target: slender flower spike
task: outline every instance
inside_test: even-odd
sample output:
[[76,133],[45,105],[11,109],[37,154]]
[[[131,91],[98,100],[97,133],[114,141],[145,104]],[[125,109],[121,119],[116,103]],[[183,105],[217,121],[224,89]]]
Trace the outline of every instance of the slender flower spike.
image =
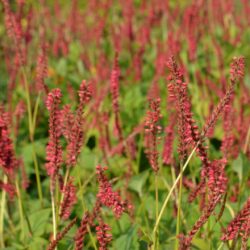
[[200,229],[207,221],[208,219],[212,214],[216,206],[220,200],[222,196],[220,195],[218,196],[211,196],[207,205],[204,210],[203,210],[201,215],[192,228],[188,233],[187,236],[181,235],[179,236],[180,242],[180,250],[190,250],[191,248],[191,244],[192,240],[196,234]]
[[8,36],[13,40],[15,46],[17,59],[18,60],[18,64],[24,65],[25,62],[24,51],[21,45],[22,45],[22,40],[23,34],[22,27],[20,23],[18,23],[15,13],[13,13],[10,7],[10,5],[9,0],[2,0],[3,6],[4,6],[5,18],[5,24],[7,31]]
[[173,162],[173,151],[174,133],[174,124],[172,120],[171,123],[171,124],[166,127],[165,130],[165,134],[164,146],[162,155],[163,161],[164,164],[171,165]]
[[80,227],[78,229],[74,239],[75,241],[75,250],[82,250],[83,246],[84,238],[88,231],[87,227],[89,223],[90,219],[90,215],[87,211],[86,213],[82,219],[81,222]]
[[7,113],[3,111],[5,110],[0,106],[0,165],[5,173],[6,174],[13,177],[13,175],[16,168],[17,170],[18,164],[18,160],[16,159],[12,141],[10,137],[10,134],[8,126],[9,122],[9,118]]
[[230,84],[228,89],[226,93],[210,116],[205,125],[202,132],[202,137],[206,136],[209,129],[213,128],[213,127],[219,116],[230,101],[234,91],[234,88],[238,81],[242,79],[244,76],[244,68],[245,64],[243,56],[238,58],[236,56],[231,64],[230,71]]
[[39,91],[44,90],[47,95],[49,91],[47,84],[46,86],[45,82],[45,79],[47,75],[48,70],[47,67],[48,62],[47,55],[47,44],[46,44],[44,36],[45,36],[44,31],[43,32],[41,36],[41,41],[42,39],[40,51],[38,55],[37,61],[36,72],[36,81],[37,87]]
[[221,238],[224,241],[231,240],[235,239],[241,235],[245,236],[244,235],[244,234],[249,232],[250,216],[250,196],[242,209],[236,216],[229,224],[226,230]]
[[161,117],[160,110],[160,98],[155,98],[157,99],[150,99],[149,102],[149,109],[146,116],[145,125],[145,131],[146,137],[145,135],[146,151],[149,161],[152,168],[155,172],[158,172],[159,168],[158,163],[158,157],[159,153],[157,147],[158,143],[161,138],[159,135],[161,132],[161,126],[159,125],[159,121],[162,116]]
[[47,250],[54,250],[58,244],[60,240],[62,240],[68,232],[73,226],[76,222],[77,219],[75,217],[63,230],[56,235],[56,239],[52,240],[47,248]]
[[99,218],[99,224],[96,228],[97,239],[99,243],[99,250],[108,250],[108,246],[112,240],[112,234],[111,234],[107,232],[111,230],[112,229],[108,226],[110,225],[105,224],[102,219]]
[[121,124],[119,117],[119,80],[120,72],[118,62],[118,52],[116,52],[114,61],[114,65],[111,73],[110,88],[111,93],[112,97],[112,101],[113,109],[115,117],[115,129],[118,135],[118,136],[120,143],[123,139]]
[[[187,84],[184,80],[183,74],[181,70],[177,65],[173,57],[170,57],[166,64],[170,71],[170,75],[168,77],[169,82],[168,86],[169,96],[170,101],[174,101],[177,110],[178,118],[179,145],[179,152],[181,161],[184,161],[187,156],[187,151],[190,145],[193,141],[192,132],[193,123],[191,109],[191,105],[190,101],[188,97]],[[196,131],[194,133],[196,136]]]
[[61,204],[61,210],[60,217],[66,220],[70,216],[71,210],[73,206],[77,201],[76,192],[76,188],[73,183],[73,178],[71,178],[67,183],[65,187],[64,189],[63,187],[64,197],[64,198]]
[[[86,84],[86,81],[82,81],[82,83],[80,86],[79,95],[79,99],[80,99],[77,111],[75,118],[74,123],[71,123],[73,127],[65,127],[67,128],[71,131],[64,131],[64,134],[66,134],[68,138],[67,153],[67,157],[66,162],[68,167],[76,165],[77,158],[80,152],[83,142],[83,109],[88,102],[90,101],[92,94],[91,86],[88,84]],[[69,118],[73,116],[68,113],[69,115],[68,119]],[[68,125],[70,124],[70,121],[67,121]],[[63,110],[65,112],[67,108]]]
[[112,209],[114,214],[118,218],[127,210],[128,206],[127,202],[122,201],[122,200],[118,192],[113,191],[112,187],[104,173],[104,171],[108,169],[100,166],[97,166],[96,169],[97,178],[99,183],[99,191],[97,195],[97,197],[101,204],[108,207]]
[[62,148],[59,140],[62,133],[61,119],[61,113],[59,109],[59,103],[60,105],[62,95],[60,89],[53,89],[48,95],[46,102],[47,109],[48,109],[50,113],[49,124],[49,141],[46,150],[46,158],[47,162],[45,166],[48,174],[50,176],[54,179],[58,172],[60,166],[62,162]]

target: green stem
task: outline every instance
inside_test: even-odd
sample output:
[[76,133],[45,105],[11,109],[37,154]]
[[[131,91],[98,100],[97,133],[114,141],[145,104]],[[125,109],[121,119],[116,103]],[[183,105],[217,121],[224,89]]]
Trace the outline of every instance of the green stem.
[[[53,237],[54,241],[56,239],[57,231],[57,226],[56,211],[54,190],[53,189],[55,188],[52,188],[52,182],[50,186],[51,200],[52,213],[53,227]],[[57,249],[56,247],[55,249]]]
[[[69,171],[70,169],[68,166],[67,168],[64,180],[63,189],[65,189],[65,187],[66,187],[69,175]],[[61,213],[61,209],[62,209],[61,205],[63,201],[65,192],[62,192],[62,193],[59,206],[59,216]]]
[[[158,192],[158,173],[155,173],[155,219],[157,222],[159,211],[159,206],[158,208],[159,203]],[[156,230],[154,234],[154,249],[157,250],[158,248],[158,243],[157,245],[158,237],[158,231]]]
[[[172,185],[171,189],[168,194],[165,200],[161,209],[157,220],[153,230],[153,234],[155,233],[158,227],[164,211],[173,192],[181,177],[181,175],[180,173],[176,179],[175,183]],[[192,151],[188,158],[183,167],[183,172],[184,172],[188,165],[188,164],[192,157],[195,152],[196,148],[197,148],[198,144],[197,144]]]
[[40,177],[40,173],[38,165],[38,163],[36,155],[34,142],[32,140],[32,155],[34,163],[35,169],[35,171],[37,186],[39,199],[42,207],[43,207],[43,198],[42,189]]
[[23,76],[25,88],[26,100],[28,112],[29,133],[30,140],[32,144],[32,154],[34,162],[35,167],[35,171],[37,184],[39,200],[40,200],[41,206],[43,206],[43,197],[41,185],[39,168],[38,167],[37,159],[35,151],[34,140],[34,136],[35,126],[34,126],[37,114],[37,112],[39,100],[40,97],[38,96],[36,104],[34,116],[35,116],[33,120],[32,117],[32,112],[30,96],[29,87],[27,79],[27,74],[26,74],[24,66],[23,67],[22,65],[21,70]]
[[16,188],[18,200],[19,213],[20,217],[21,225],[21,238],[23,241],[24,237],[24,220],[23,209],[21,196],[20,189],[19,187],[17,177],[16,180]]
[[175,248],[175,250],[178,250],[179,246],[178,236],[180,232],[180,218],[181,210],[182,194],[182,187],[183,171],[183,165],[181,162],[180,167],[180,171],[179,176],[180,176],[179,180],[179,184],[178,201],[178,205],[177,203],[178,207],[177,216],[176,233]]
[[36,120],[39,106],[41,93],[40,91],[39,93],[36,100],[34,111],[33,115],[33,119],[32,126],[33,124],[32,129],[32,134],[34,137],[34,133],[36,125]]
[[249,126],[246,139],[243,151],[246,155],[246,153],[249,145],[250,135],[250,124]]
[[28,83],[25,70],[23,65],[21,68],[21,70],[23,77],[25,89],[26,98],[28,113],[28,117],[29,129],[30,137],[32,137],[32,127],[33,129],[32,122],[32,118],[31,103],[29,89]]
[[[6,198],[6,194],[5,190],[2,190],[1,202],[0,213],[0,244],[1,248],[4,248],[5,247],[4,240],[4,216],[5,208]],[[4,175],[3,180],[4,183],[6,183],[7,179],[7,177],[8,176]]]
[[90,228],[89,225],[87,227],[91,242],[95,250],[98,250],[95,240],[93,236]]
[[224,244],[224,242],[220,242],[222,243],[218,246],[218,250],[222,249],[222,248]]

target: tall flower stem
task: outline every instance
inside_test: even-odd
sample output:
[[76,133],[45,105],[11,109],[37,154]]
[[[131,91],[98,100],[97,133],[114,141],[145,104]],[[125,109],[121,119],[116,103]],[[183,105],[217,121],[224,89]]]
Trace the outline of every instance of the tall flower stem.
[[24,221],[23,208],[22,203],[21,194],[17,178],[16,179],[16,188],[18,200],[19,213],[20,217],[21,227],[21,239],[25,238],[24,237]]
[[[50,185],[51,202],[52,213],[53,229],[53,239],[56,240],[57,232],[57,224],[56,211],[56,207],[55,196],[54,187],[52,187],[52,182]],[[55,249],[57,249],[56,247]]]
[[244,147],[243,152],[246,153],[249,146],[250,138],[250,124],[249,126],[246,139]]
[[[70,168],[68,166],[67,168],[64,180],[63,189],[66,187],[68,181],[69,173]],[[64,197],[65,192],[62,192],[61,199],[60,200],[60,204],[62,204]],[[61,205],[59,208],[59,214],[61,214]]]
[[177,216],[176,233],[175,248],[175,250],[178,250],[179,246],[178,236],[180,232],[180,226],[181,216],[180,218],[181,212],[182,195],[182,186],[183,180],[182,182],[183,176],[183,165],[181,161],[180,167],[180,171],[179,176],[180,176],[179,180],[179,184],[178,201],[178,205],[177,203],[178,207]]
[[[30,96],[29,87],[27,79],[27,75],[24,66],[23,67],[22,65],[21,70],[23,77],[25,88],[26,100],[28,112],[29,133],[30,140],[32,145],[32,155],[35,167],[36,180],[37,184],[38,194],[41,205],[42,207],[43,205],[43,197],[41,185],[40,174],[38,163],[35,150],[34,139],[34,134],[35,128],[34,123],[35,125],[35,118],[33,121],[32,116],[32,112]],[[34,114],[36,118],[38,105],[36,105],[35,113]],[[38,97],[38,101],[40,99],[39,95]]]
[[[158,186],[158,172],[156,172],[155,175],[155,219],[157,222],[159,211],[159,201]],[[154,249],[157,250],[158,248],[158,231],[156,230],[154,234]]]
[[[161,209],[158,217],[153,230],[153,235],[157,231],[159,224],[165,209],[172,194],[181,177],[181,172],[177,177],[175,182],[172,186],[165,200],[164,201],[163,205]],[[182,173],[184,172],[187,167],[189,162],[194,154],[198,146],[198,144],[196,144],[196,145],[190,154],[187,160],[183,166]]]
[[[5,247],[4,240],[4,236],[3,232],[4,228],[4,216],[5,208],[6,198],[6,194],[5,190],[2,190],[1,202],[0,211],[0,247],[3,248]],[[4,184],[7,180],[7,176],[5,175],[4,175],[3,180]]]

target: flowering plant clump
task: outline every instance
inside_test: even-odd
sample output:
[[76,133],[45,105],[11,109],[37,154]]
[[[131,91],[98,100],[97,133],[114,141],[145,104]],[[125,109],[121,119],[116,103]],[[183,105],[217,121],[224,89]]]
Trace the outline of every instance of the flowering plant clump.
[[13,0],[0,0],[0,150],[0,250],[68,250],[72,249],[107,250],[203,250],[207,249],[230,250],[250,250],[250,62],[249,58],[250,16],[250,2],[246,0],[174,1],[170,0],[84,1],[73,0],[69,1],[47,0],[35,1]]

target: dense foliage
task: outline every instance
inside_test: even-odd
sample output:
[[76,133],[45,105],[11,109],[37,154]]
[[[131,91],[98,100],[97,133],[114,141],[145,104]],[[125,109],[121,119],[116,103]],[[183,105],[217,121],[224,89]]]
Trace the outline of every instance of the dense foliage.
[[7,250],[97,249],[142,250],[173,249],[178,250],[199,249],[250,250],[250,74],[249,68],[250,43],[250,2],[246,0],[151,0],[131,0],[47,1],[1,0],[0,11],[0,178],[0,249]]

